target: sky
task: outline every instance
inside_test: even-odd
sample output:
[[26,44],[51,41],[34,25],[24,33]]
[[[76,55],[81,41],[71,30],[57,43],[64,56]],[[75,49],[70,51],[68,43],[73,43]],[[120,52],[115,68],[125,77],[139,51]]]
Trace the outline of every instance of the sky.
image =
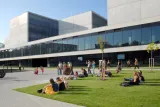
[[55,19],[63,19],[69,17],[69,16],[78,14],[84,12],[92,10],[104,17],[107,18],[107,0],[0,0],[0,42],[4,43],[6,37],[9,36],[9,28],[10,30],[9,24],[11,19],[15,17],[20,15],[25,12],[28,11],[38,14]]

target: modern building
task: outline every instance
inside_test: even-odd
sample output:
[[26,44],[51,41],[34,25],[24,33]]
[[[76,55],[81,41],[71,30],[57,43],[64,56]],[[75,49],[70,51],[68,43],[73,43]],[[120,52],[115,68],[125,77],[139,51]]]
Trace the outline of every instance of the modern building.
[[[0,60],[1,64],[9,62],[13,65],[18,65],[19,61],[25,66],[56,66],[59,61],[63,62],[67,62],[69,61],[73,63],[73,65],[85,65],[86,60],[94,60],[98,63],[101,58],[101,52],[100,47],[98,43],[98,38],[102,37],[105,42],[104,59],[109,60],[113,66],[117,64],[117,60],[121,60],[125,63],[127,59],[133,60],[137,57],[141,64],[148,64],[148,58],[151,56],[146,51],[147,44],[154,42],[160,46],[160,1],[158,0],[107,0],[107,6],[108,20],[102,17],[96,13],[91,11],[72,16],[63,20],[57,20],[49,18],[29,12],[27,12],[11,20],[10,29],[10,35],[5,44],[5,48],[0,49]],[[155,64],[160,65],[159,61],[160,57],[160,50],[154,52]]]

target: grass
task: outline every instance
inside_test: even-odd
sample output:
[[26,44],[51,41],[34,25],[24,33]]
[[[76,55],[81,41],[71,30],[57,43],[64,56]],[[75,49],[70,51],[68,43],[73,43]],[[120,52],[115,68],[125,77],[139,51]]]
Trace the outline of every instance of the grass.
[[153,72],[147,71],[143,71],[143,74],[146,80],[146,82],[138,86],[123,87],[119,85],[123,80],[124,77],[132,77],[132,72],[134,71],[122,71],[122,73],[121,74],[117,74],[113,73],[113,77],[112,78],[108,78],[106,81],[96,80],[96,77],[90,77],[82,79],[77,80],[69,81],[70,87],[68,90],[60,92],[59,94],[54,95],[50,95],[38,94],[36,91],[46,85],[46,84],[37,85],[18,89],[16,89],[17,91],[26,93],[38,96],[61,101],[75,104],[90,107],[160,107],[160,101],[159,103],[160,97],[160,73],[159,71]]

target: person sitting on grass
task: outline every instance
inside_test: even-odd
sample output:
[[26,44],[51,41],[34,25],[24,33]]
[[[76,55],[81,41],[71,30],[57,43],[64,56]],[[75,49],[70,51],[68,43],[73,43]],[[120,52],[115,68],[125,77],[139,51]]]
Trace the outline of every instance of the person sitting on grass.
[[88,75],[87,71],[83,68],[81,68],[82,72],[82,74],[86,77],[88,77]]
[[139,85],[139,81],[140,83],[139,78],[139,77],[137,72],[134,72],[133,74],[133,78],[124,78],[125,81],[129,81],[128,84],[131,85]]
[[56,78],[56,83],[57,83],[59,87],[59,91],[64,91],[65,89],[65,85],[63,81],[64,80],[59,79],[61,78],[59,77]]
[[105,74],[109,77],[112,77],[112,73],[108,70],[106,72],[105,70]]
[[67,77],[61,77],[61,79],[64,83],[65,84],[65,88],[68,89],[69,88],[69,84],[67,80]]
[[44,88],[37,91],[39,93],[48,94],[49,95],[53,94],[58,93],[59,89],[58,84],[55,82],[54,81],[51,77],[50,82],[50,84],[46,85]]
[[144,82],[145,80],[143,74],[142,76],[142,72],[141,69],[138,73],[139,78],[140,82]]

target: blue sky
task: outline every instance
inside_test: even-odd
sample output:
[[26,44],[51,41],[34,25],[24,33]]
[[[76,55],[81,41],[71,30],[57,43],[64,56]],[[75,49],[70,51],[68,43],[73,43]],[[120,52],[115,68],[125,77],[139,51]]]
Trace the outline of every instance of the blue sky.
[[106,18],[107,16],[107,1],[105,0],[0,0],[0,38],[0,42],[4,42],[4,40],[9,34],[9,24],[11,19],[15,17],[20,15],[25,12],[28,11],[42,15],[56,19],[61,19],[66,18],[72,15],[78,14],[87,11],[92,10],[96,12],[102,16]]

